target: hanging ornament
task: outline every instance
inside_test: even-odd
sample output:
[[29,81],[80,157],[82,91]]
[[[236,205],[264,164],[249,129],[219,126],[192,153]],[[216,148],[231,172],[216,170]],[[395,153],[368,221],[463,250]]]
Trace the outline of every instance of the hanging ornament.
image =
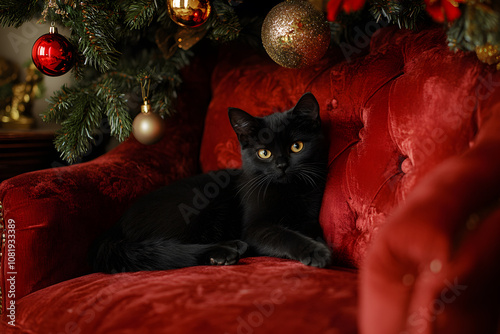
[[264,47],[271,58],[280,65],[289,68],[299,68],[309,66],[321,59],[327,50],[330,42],[330,30],[323,13],[319,11],[312,5],[306,1],[298,0],[288,0],[280,3],[270,10],[263,23],[262,30],[262,39]]
[[72,44],[63,36],[57,33],[57,27],[51,26],[48,34],[43,35],[36,40],[32,49],[32,58],[33,62],[39,71],[48,76],[59,76],[68,72],[72,67],[74,63],[74,57],[75,53]]
[[497,71],[498,70],[500,70],[500,52],[499,47],[488,43],[484,44],[486,45],[476,47],[475,51],[479,60],[490,65],[496,64]]
[[209,0],[167,0],[168,10],[170,18],[177,24],[184,27],[190,27],[192,28],[200,26],[205,23],[208,19],[211,12],[211,5]]
[[[157,114],[152,112],[148,99],[150,82],[148,78],[141,81],[141,88],[143,100],[143,103],[141,107],[141,111],[134,119],[132,126],[134,137],[141,143],[145,145],[150,145],[156,143],[163,137],[164,131],[164,120]],[[146,84],[148,89],[146,91]],[[144,82],[147,81],[147,84]]]

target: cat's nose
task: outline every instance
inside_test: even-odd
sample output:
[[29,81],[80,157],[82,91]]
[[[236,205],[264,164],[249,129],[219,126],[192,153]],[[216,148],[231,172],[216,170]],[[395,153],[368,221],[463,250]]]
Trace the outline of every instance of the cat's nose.
[[278,158],[276,162],[276,166],[277,168],[282,170],[283,172],[287,169],[288,165],[287,161],[283,158],[281,157],[279,158]]

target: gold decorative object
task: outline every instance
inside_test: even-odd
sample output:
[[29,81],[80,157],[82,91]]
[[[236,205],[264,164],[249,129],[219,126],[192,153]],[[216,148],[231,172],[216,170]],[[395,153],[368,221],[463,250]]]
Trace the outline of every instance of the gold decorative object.
[[476,47],[475,51],[479,60],[490,65],[496,64],[497,71],[498,70],[500,70],[500,51],[498,46],[489,44],[489,43],[484,44],[486,45]]
[[308,2],[300,0],[288,0],[280,3],[271,9],[263,22],[262,31],[262,39],[264,47],[271,58],[280,65],[289,68],[299,68],[312,65],[322,58],[328,48],[330,41],[330,30],[323,13]]
[[165,29],[157,29],[155,37],[155,40],[158,47],[162,52],[165,59],[169,59],[178,49],[188,50],[203,38],[207,33],[207,29],[204,25],[196,28],[180,28],[173,34],[168,33]]
[[184,27],[190,27],[192,28],[200,26],[205,23],[208,19],[211,12],[211,6],[209,0],[167,0],[168,10],[171,19],[177,24]]
[[3,89],[2,93],[2,97],[0,101],[0,128],[9,129],[31,129],[35,124],[34,120],[29,113],[34,99],[40,91],[40,84],[43,78],[32,63],[26,70],[26,78],[24,83],[18,82],[18,73],[19,69],[11,62],[5,59],[0,59],[0,85]]
[[150,79],[147,77],[141,81],[141,89],[143,101],[141,108],[141,112],[134,119],[132,126],[134,137],[141,143],[145,145],[150,145],[159,141],[163,136],[165,128],[163,119],[158,114],[151,112],[151,106],[148,99],[150,83]]

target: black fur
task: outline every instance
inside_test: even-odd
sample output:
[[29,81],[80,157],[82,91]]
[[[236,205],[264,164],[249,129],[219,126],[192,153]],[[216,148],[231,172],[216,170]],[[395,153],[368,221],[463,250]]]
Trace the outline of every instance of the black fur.
[[[307,265],[323,267],[330,262],[331,252],[323,240],[323,235],[318,219],[326,176],[326,150],[322,133],[318,102],[311,93],[305,93],[295,107],[283,113],[277,113],[261,118],[253,117],[240,109],[229,108],[229,118],[241,144],[243,165],[242,170],[223,170],[200,175],[176,182],[140,198],[125,214],[114,227],[93,244],[90,254],[92,265],[96,271],[111,272],[172,269],[198,265],[221,265],[234,264],[244,255],[273,256],[298,260]],[[266,150],[260,158],[258,150]]]

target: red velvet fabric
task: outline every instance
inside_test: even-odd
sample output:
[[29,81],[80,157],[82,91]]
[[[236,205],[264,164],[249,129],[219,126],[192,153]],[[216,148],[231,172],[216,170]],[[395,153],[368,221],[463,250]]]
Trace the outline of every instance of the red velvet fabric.
[[[23,333],[27,329],[36,329],[35,333],[91,333],[95,334],[150,333],[233,333],[243,334],[258,333],[356,333],[357,273],[345,270],[322,270],[305,266],[297,262],[271,258],[247,258],[235,266],[213,267],[208,266],[168,271],[125,273],[116,275],[94,274],[73,279],[33,293],[20,301],[15,329],[4,323],[3,328],[8,333]],[[329,310],[326,317],[324,311]]]
[[[215,332],[239,333],[268,332],[357,333],[357,275],[355,271],[308,268],[294,261],[265,258],[245,259],[240,265],[228,267],[197,267],[163,272],[110,275],[87,275],[86,252],[91,240],[116,221],[134,198],[166,183],[197,172],[200,164],[204,171],[240,165],[239,147],[227,118],[227,107],[238,107],[258,116],[290,108],[306,90],[316,94],[329,144],[329,172],[320,220],[335,257],[335,264],[362,268],[358,329],[363,333],[494,333],[500,312],[498,278],[500,213],[490,204],[500,197],[500,137],[500,75],[491,67],[480,63],[473,54],[449,52],[441,28],[413,32],[386,27],[372,38],[369,52],[346,60],[335,50],[313,67],[299,70],[284,69],[258,54],[223,53],[208,84],[207,73],[195,65],[179,99],[179,114],[167,122],[167,136],[159,143],[145,148],[132,138],[110,153],[90,163],[22,175],[0,184],[5,221],[13,220],[16,225],[16,278],[17,328],[10,328],[4,311],[2,329],[27,333],[54,332],[111,333],[136,332],[201,331],[205,327]],[[267,318],[265,306],[276,291],[283,291],[286,301],[276,303],[273,313]],[[3,256],[1,278],[4,305],[11,301],[6,296],[7,258]],[[297,280],[284,279],[289,275],[299,275]]]
[[367,334],[404,333],[438,333],[442,334],[495,333],[500,329],[500,267],[498,263],[500,255],[500,102],[488,109],[489,116],[483,118],[478,136],[474,139],[471,149],[446,161],[419,184],[409,197],[406,205],[393,216],[381,230],[362,269],[360,329]]

